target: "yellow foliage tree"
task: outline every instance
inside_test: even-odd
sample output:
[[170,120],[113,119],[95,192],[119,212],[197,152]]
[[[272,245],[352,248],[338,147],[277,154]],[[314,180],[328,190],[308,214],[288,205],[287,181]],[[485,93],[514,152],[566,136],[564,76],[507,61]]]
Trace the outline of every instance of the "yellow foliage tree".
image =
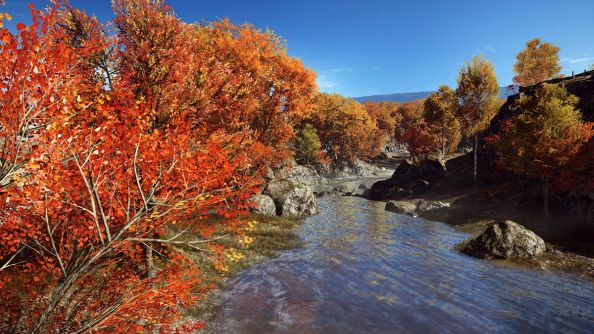
[[529,86],[547,80],[558,77],[562,68],[559,64],[559,52],[560,48],[548,42],[542,42],[540,39],[536,38],[527,42],[524,50],[517,54],[517,61],[514,66],[514,71],[516,74],[513,79],[514,83],[524,86]]
[[481,55],[473,57],[471,61],[467,62],[460,72],[458,78],[458,87],[456,91],[456,96],[461,106],[457,110],[458,117],[466,135],[474,138],[473,153],[474,157],[473,178],[476,183],[477,176],[477,157],[479,136],[488,126],[491,120],[496,113],[498,105],[498,97],[499,87],[493,65]]

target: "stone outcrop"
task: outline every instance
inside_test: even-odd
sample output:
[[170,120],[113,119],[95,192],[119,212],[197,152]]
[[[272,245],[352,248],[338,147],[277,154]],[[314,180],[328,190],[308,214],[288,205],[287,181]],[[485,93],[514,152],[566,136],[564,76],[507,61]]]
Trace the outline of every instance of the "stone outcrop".
[[374,200],[395,199],[399,199],[428,189],[431,182],[445,176],[445,166],[440,162],[436,160],[428,160],[420,168],[405,161],[401,162],[393,174],[389,179],[376,182],[372,186],[367,193],[369,198]]
[[260,194],[253,196],[250,200],[255,205],[251,209],[252,213],[270,216],[275,216],[277,213],[276,206],[274,201],[270,196]]
[[275,181],[268,184],[263,194],[269,196],[274,202],[276,206],[276,211],[278,215],[293,217],[299,217],[317,214],[317,206],[314,193],[310,187],[304,184],[300,184],[287,180],[282,180],[280,181]]
[[274,173],[276,180],[287,180],[297,184],[302,184],[310,186],[327,183],[326,179],[318,174],[316,170],[310,167],[306,166],[293,164],[289,164],[281,168]]
[[544,241],[533,232],[512,221],[501,221],[490,224],[483,233],[467,242],[467,244],[462,248],[462,252],[469,255],[481,258],[498,259],[521,258],[532,258],[543,253],[546,249]]

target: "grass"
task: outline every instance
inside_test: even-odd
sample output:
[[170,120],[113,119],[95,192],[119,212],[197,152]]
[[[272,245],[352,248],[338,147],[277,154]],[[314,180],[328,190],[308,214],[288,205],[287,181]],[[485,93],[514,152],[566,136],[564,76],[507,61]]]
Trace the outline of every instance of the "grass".
[[[199,250],[185,245],[176,248],[188,259],[201,268],[204,283],[216,287],[205,294],[198,303],[186,310],[188,317],[195,321],[207,321],[215,315],[222,302],[222,290],[227,280],[235,276],[242,270],[268,257],[276,255],[279,251],[299,247],[303,244],[296,232],[296,227],[301,224],[303,220],[283,217],[274,217],[254,215],[248,218],[248,220],[257,222],[244,228],[242,237],[235,235],[229,235],[216,240],[218,244],[224,246],[225,250],[224,254],[225,260],[225,265],[216,267],[212,252],[206,249]],[[219,236],[225,235],[224,225],[212,220],[212,222],[216,228],[214,235]],[[186,232],[178,237],[179,240],[191,241],[197,239],[196,235]],[[171,226],[165,237],[172,237],[182,231],[175,226]]]

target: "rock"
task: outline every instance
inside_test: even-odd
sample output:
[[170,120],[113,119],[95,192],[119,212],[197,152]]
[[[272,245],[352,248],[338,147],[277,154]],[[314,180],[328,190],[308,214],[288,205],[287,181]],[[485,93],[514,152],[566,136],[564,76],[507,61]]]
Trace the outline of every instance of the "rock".
[[284,216],[299,217],[317,214],[317,205],[315,200],[315,196],[312,190],[309,186],[302,184],[297,184],[291,181],[284,180],[282,181],[276,181],[268,184],[264,193],[272,198],[276,206],[278,214]]
[[421,183],[419,183],[418,176],[419,171],[417,167],[403,160],[389,179],[376,182],[371,187],[367,193],[367,197],[374,200],[393,199],[397,199],[411,194],[417,190],[422,190],[428,188]]
[[250,200],[254,205],[251,209],[252,212],[258,214],[270,216],[275,216],[277,213],[276,206],[274,201],[271,197],[264,195],[261,194],[253,196]]
[[358,159],[353,162],[353,168],[352,166],[353,174],[354,174],[358,176],[364,176],[362,177],[376,175],[376,167],[365,162],[361,160]]
[[417,204],[413,202],[407,201],[388,201],[385,206],[385,210],[388,211],[400,214],[404,214],[412,216],[416,216],[416,212]]
[[365,189],[364,189],[359,186],[361,186],[360,182],[351,182],[347,181],[337,186],[333,189],[335,193],[336,193],[343,196],[358,196],[362,195]]
[[327,183],[326,179],[318,174],[316,170],[310,167],[299,165],[294,164],[290,164],[285,166],[278,170],[275,174],[277,180],[286,180],[291,181],[297,184],[302,184],[310,186],[314,186],[320,184]]
[[420,200],[417,205],[417,209],[416,207],[417,212],[425,212],[432,211],[437,209],[448,208],[450,207],[450,203],[446,202],[436,201],[432,201]]
[[532,258],[546,251],[545,242],[533,232],[512,221],[501,221],[490,224],[482,234],[472,239],[463,247],[462,252],[469,255],[481,258],[497,258],[501,259],[516,258]]
[[446,173],[446,166],[442,161],[434,159],[428,159],[421,163],[421,171],[423,178],[433,180],[444,177]]
[[419,174],[419,170],[418,167],[405,161],[402,161],[398,166],[394,172],[390,179],[392,179],[400,181],[412,180],[417,178]]

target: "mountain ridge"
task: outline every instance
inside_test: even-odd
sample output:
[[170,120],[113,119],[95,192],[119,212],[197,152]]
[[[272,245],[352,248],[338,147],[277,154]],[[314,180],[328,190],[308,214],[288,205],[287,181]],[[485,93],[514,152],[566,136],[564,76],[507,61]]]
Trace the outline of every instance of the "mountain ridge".
[[[354,97],[355,100],[361,103],[368,102],[396,102],[401,103],[413,101],[425,98],[436,91],[421,91],[419,92],[407,92],[403,93],[383,94],[373,95],[358,97]],[[500,87],[499,97],[503,99],[508,97],[517,93],[517,87],[510,91],[510,86],[506,86],[504,87]]]

